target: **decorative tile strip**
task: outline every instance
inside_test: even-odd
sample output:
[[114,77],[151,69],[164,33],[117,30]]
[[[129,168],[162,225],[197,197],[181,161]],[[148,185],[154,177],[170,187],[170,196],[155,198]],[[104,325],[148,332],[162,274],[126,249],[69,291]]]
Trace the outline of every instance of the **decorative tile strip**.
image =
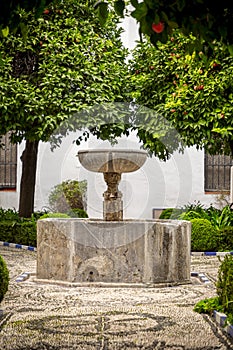
[[233,336],[233,325],[229,325],[225,326],[225,322],[227,318],[227,316],[223,313],[216,311],[215,310],[213,316],[218,325],[220,325],[232,338]]
[[17,277],[15,281],[18,283],[18,282],[22,282],[29,278],[30,274],[29,272],[24,272],[26,273],[23,273]]
[[0,241],[0,245],[13,248],[22,249],[31,251],[35,251],[35,252],[37,251],[36,247],[28,246],[15,243],[12,243]]

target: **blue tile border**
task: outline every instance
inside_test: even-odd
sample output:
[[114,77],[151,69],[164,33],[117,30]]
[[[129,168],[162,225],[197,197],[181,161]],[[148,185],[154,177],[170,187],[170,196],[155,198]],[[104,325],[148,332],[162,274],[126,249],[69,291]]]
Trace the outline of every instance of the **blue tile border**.
[[23,273],[16,278],[15,280],[18,284],[18,282],[22,282],[26,280],[30,277],[30,273],[29,272],[25,272]]
[[191,277],[195,277],[197,278],[202,282],[206,284],[208,283],[212,283],[211,282],[205,275],[205,274],[197,272],[191,272]]
[[219,312],[215,310],[213,314],[213,316],[217,324],[224,329],[227,333],[227,334],[233,338],[233,325],[228,325],[224,327],[226,319],[227,319],[227,316],[223,313]]
[[12,243],[0,241],[0,245],[2,246],[14,248],[27,250],[36,252],[37,250],[37,248],[35,247],[23,245],[22,244]]
[[211,252],[205,251],[207,252],[191,252],[191,256],[221,256],[230,255],[228,254],[233,255],[233,251],[227,252]]

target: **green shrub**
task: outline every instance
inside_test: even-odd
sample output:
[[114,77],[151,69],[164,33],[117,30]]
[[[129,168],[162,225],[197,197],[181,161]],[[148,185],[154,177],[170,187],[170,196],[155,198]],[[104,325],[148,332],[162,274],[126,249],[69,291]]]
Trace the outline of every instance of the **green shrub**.
[[209,220],[204,219],[200,219],[196,219],[190,220],[192,224],[191,239],[191,250],[194,251],[216,251],[217,246],[218,242],[218,230],[215,229],[212,225]]
[[218,251],[233,251],[233,226],[228,226],[219,230],[218,245]]
[[87,218],[88,216],[85,210],[83,209],[77,209],[79,208],[71,210],[68,214],[71,216],[69,217],[78,218]]
[[87,181],[67,180],[59,184],[54,187],[51,192],[49,196],[49,203],[50,207],[53,211],[63,213],[67,213],[71,210],[76,209],[84,209],[85,205],[85,199],[87,187]]
[[67,214],[63,213],[55,213],[51,212],[53,213],[47,213],[41,216],[40,217],[39,219],[54,218],[69,218],[71,217]]
[[18,222],[12,221],[0,221],[0,240],[5,242],[9,242],[26,245],[31,246],[36,246],[36,221],[32,220],[31,221],[27,220],[27,221]]
[[214,310],[222,312],[223,310],[222,306],[220,304],[219,297],[214,297],[212,298],[208,298],[200,301],[195,304],[194,309],[195,312],[207,314],[212,315],[214,311]]
[[3,299],[8,289],[9,279],[9,272],[7,268],[7,265],[1,255],[0,258],[0,304]]
[[212,314],[214,310],[222,312],[226,314],[228,323],[233,324],[233,255],[226,255],[220,265],[218,272],[218,277],[216,287],[217,296],[213,298],[205,299],[198,302],[194,307],[194,311],[199,313],[203,313]]
[[19,216],[18,212],[14,209],[6,209],[0,208],[0,220],[4,220],[5,222],[5,220],[14,221],[19,221],[22,219]]
[[231,255],[226,255],[221,263],[218,274],[218,278],[216,286],[217,288],[217,293],[219,298],[219,302],[222,306],[224,311],[227,315],[231,315],[232,320],[233,322],[233,256]]
[[181,208],[165,208],[167,209],[163,209],[162,213],[160,215],[159,219],[174,219],[172,220],[178,219],[181,214],[183,211],[183,209]]

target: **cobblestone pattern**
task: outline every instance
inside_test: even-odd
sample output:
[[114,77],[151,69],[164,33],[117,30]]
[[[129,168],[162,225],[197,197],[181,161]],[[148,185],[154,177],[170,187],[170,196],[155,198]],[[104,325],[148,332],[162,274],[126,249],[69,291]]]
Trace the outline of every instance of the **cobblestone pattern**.
[[202,283],[198,278],[192,277],[192,284],[174,287],[156,288],[110,288],[80,287],[76,288],[53,285],[35,283],[31,277],[20,283],[16,282],[17,277],[27,271],[35,274],[36,268],[36,253],[4,247],[0,247],[0,253],[6,261],[9,269],[11,279],[9,289],[1,306],[5,310],[1,326],[0,341],[0,349],[13,350],[36,350],[49,349],[53,350],[74,349],[107,350],[138,349],[165,350],[169,349],[180,350],[227,350],[233,348],[232,339],[209,317],[192,312],[194,304],[201,299],[215,295],[214,281],[216,280],[219,263],[218,257],[192,256],[192,270],[201,273],[207,274],[210,281],[208,284]]

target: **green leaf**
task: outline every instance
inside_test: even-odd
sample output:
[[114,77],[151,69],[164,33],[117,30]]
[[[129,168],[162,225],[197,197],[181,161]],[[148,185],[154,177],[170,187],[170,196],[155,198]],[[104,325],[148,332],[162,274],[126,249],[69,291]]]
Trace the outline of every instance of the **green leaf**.
[[184,9],[186,2],[185,0],[177,0],[177,7],[180,12]]
[[114,8],[118,16],[119,15],[120,17],[124,17],[125,1],[121,0],[117,0],[119,1],[115,1],[114,4]]
[[168,20],[167,22],[170,28],[171,27],[173,29],[178,28],[178,24],[176,22]]
[[138,5],[138,0],[132,0],[130,1],[132,5],[133,6],[136,8]]
[[148,9],[145,3],[139,3],[136,8],[131,14],[131,16],[135,18],[139,21],[144,17],[147,15]]
[[7,37],[9,33],[9,27],[8,26],[2,29],[2,33],[3,37]]
[[228,45],[228,50],[231,56],[233,56],[233,45]]
[[104,2],[102,2],[98,4],[97,11],[99,20],[101,25],[105,25],[107,20],[109,11],[108,10],[108,4]]

